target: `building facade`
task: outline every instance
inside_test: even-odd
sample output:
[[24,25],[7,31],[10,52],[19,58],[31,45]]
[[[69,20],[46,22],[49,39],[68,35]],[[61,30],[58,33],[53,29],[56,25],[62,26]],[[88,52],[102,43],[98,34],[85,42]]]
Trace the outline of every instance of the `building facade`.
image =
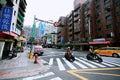
[[[9,56],[9,51],[11,51],[13,47],[14,47],[21,44],[21,42],[23,38],[20,37],[23,30],[23,24],[25,15],[24,12],[25,14],[26,4],[27,6],[26,0],[0,0],[0,15],[1,13],[0,17],[1,15],[0,20],[1,18],[0,27],[1,25],[0,32],[0,59],[3,59]],[[6,23],[5,21],[6,19]]]
[[63,44],[67,43],[68,39],[68,38],[67,34],[68,36],[67,32],[66,19],[66,17],[63,17],[63,16],[59,18],[58,23],[57,36],[57,43],[59,44]]
[[[67,31],[68,41],[66,42],[70,42],[71,45],[76,47],[77,49],[82,50],[88,50],[89,48],[89,46],[95,46],[95,48],[101,47],[104,46],[120,46],[120,26],[120,0],[74,0],[74,10],[70,10],[72,11],[66,16],[67,18],[66,22],[67,24]],[[60,36],[62,36],[58,34],[58,39],[60,42]],[[59,29],[58,33],[61,33],[62,30]]]

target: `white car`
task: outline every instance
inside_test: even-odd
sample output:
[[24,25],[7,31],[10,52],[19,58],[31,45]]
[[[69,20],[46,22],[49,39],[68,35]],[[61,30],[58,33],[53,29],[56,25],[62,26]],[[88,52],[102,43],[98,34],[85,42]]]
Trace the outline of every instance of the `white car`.
[[44,48],[40,45],[35,45],[33,46],[34,54],[38,54],[38,56],[42,56],[44,52]]

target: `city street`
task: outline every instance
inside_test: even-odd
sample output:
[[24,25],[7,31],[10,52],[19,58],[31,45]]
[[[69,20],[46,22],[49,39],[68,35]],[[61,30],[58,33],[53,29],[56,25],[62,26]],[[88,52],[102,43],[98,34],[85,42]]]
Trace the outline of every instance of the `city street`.
[[119,73],[120,75],[120,63],[119,58],[117,58],[102,56],[102,57],[104,61],[102,63],[98,63],[90,61],[87,60],[86,57],[85,57],[88,52],[86,51],[82,51],[76,52],[78,51],[73,51],[73,55],[74,55],[76,59],[73,63],[66,60],[64,57],[65,50],[61,49],[50,48],[46,48],[45,51],[44,55],[39,57],[39,59],[41,59],[45,61],[46,63],[43,65],[49,65],[50,67],[50,69],[46,72],[45,73],[33,76],[24,78],[21,79],[24,80],[34,80],[32,79],[39,80],[101,80],[101,77],[106,80],[119,80],[120,76]]
[[30,0],[0,0],[0,80],[120,80],[120,0],[34,0],[36,1]]

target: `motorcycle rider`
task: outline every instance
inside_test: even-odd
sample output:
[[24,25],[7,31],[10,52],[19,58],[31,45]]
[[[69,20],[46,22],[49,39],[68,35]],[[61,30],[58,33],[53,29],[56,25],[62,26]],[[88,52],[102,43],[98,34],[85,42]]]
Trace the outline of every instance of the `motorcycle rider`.
[[94,51],[93,47],[90,47],[89,51],[90,53],[93,57],[94,59],[95,57],[95,53],[96,55],[95,49]]
[[68,47],[66,53],[65,54],[65,58],[70,61],[74,61],[75,59],[70,50],[70,47]]

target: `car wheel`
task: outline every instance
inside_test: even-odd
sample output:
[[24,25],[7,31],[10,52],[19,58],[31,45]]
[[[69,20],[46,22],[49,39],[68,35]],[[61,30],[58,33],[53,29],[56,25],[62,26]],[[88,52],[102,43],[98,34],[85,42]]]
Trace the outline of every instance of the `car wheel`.
[[120,57],[117,53],[114,53],[112,56],[116,58]]

